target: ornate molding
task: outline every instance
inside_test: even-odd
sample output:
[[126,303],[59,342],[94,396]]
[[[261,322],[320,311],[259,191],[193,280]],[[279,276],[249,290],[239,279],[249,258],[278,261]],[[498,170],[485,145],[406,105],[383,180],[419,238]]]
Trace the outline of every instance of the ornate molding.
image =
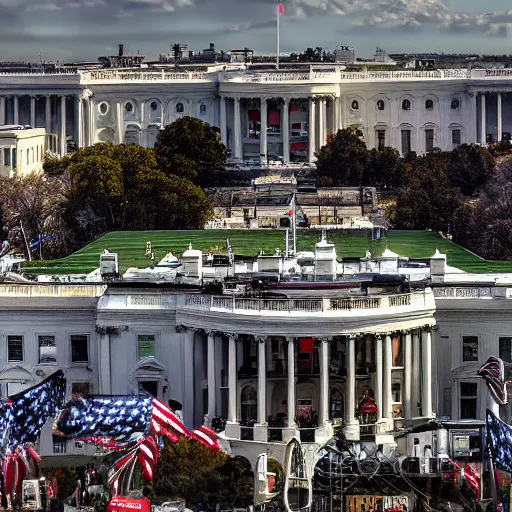
[[179,333],[184,332],[188,330],[188,327],[183,325],[176,325],[175,329],[177,333]]
[[239,341],[240,336],[239,335],[238,333],[225,333],[229,341],[234,340],[235,342]]
[[82,91],[79,96],[79,100],[83,100],[86,101],[93,96],[93,92],[89,89],[85,88],[87,89],[82,90]]
[[121,330],[127,330],[126,328],[122,328],[114,326],[99,326],[97,325],[95,329],[96,333],[100,335],[118,336],[120,334]]
[[254,336],[254,340],[258,343],[266,343],[267,337],[268,336]]

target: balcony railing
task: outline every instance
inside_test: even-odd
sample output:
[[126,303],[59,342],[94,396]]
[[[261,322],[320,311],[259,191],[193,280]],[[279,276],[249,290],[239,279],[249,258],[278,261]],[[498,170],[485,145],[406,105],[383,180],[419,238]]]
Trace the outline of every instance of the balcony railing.
[[505,298],[507,289],[505,288],[477,287],[441,287],[433,289],[434,297],[437,298],[462,299],[478,299],[501,298]]
[[341,313],[366,310],[373,311],[388,308],[406,308],[421,309],[428,305],[426,296],[429,292],[417,292],[406,294],[353,297],[341,298],[250,298],[188,294],[177,303],[186,309],[210,311],[222,311],[242,314],[275,315],[328,315],[335,316]]
[[99,297],[103,295],[107,287],[106,285],[90,285],[68,284],[2,284],[0,287],[0,297]]
[[180,81],[188,80],[189,81],[215,81],[216,77],[216,73],[209,73],[193,71],[176,72],[172,72],[165,70],[152,70],[148,69],[144,70],[115,69],[113,70],[80,71],[81,81],[87,83],[91,82],[112,81],[135,82],[157,82]]

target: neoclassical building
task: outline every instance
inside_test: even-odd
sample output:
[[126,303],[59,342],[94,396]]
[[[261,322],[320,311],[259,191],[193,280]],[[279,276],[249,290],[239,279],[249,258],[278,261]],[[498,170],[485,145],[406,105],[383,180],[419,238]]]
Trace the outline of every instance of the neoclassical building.
[[101,141],[130,142],[152,147],[160,128],[182,116],[194,116],[219,128],[223,140],[235,161],[266,162],[277,160],[285,163],[314,161],[314,153],[339,129],[353,124],[360,128],[369,147],[393,146],[403,153],[411,151],[422,153],[434,147],[449,151],[461,143],[508,139],[512,131],[510,89],[512,82],[512,71],[507,69],[407,71],[370,71],[348,72],[338,66],[327,65],[322,67],[312,66],[309,71],[266,71],[229,69],[224,66],[213,66],[203,71],[155,67],[131,69],[69,69],[45,74],[0,72],[0,125],[27,125],[46,129],[49,149],[60,155]]

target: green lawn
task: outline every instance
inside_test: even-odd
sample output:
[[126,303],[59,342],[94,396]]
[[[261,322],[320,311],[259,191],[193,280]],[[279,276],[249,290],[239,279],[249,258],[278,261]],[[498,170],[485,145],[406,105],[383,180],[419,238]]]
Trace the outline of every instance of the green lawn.
[[[273,230],[206,230],[204,231],[152,231],[130,232],[111,232],[66,258],[51,261],[27,263],[24,270],[28,273],[53,273],[57,274],[77,273],[88,273],[99,266],[99,255],[104,248],[119,253],[120,271],[124,272],[128,267],[145,267],[149,264],[144,254],[146,241],[151,240],[158,261],[169,251],[179,255],[185,250],[190,242],[196,248],[206,251],[214,249],[224,253],[228,237],[236,255],[255,256],[260,248],[268,254],[273,252],[275,248],[284,248],[284,232]],[[378,241],[371,241],[364,237],[357,237],[338,234],[329,234],[328,239],[336,244],[338,257],[362,257],[369,248],[374,255],[380,255],[387,248],[401,255],[416,258],[427,258],[434,254],[436,248],[448,255],[448,264],[469,272],[512,272],[512,262],[485,261],[453,243],[432,232],[424,231],[390,231],[385,239]],[[298,230],[298,250],[312,250],[319,237],[319,232]]]

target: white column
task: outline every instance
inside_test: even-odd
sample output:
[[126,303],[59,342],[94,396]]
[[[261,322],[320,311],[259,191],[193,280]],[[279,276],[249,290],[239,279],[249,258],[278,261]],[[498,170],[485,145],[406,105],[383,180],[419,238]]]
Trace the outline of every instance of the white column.
[[89,106],[88,113],[89,113],[88,120],[88,138],[89,136],[88,142],[88,146],[93,146],[95,143],[95,137],[96,131],[95,127],[96,123],[95,116],[96,118],[96,103],[93,97],[90,96],[88,106]]
[[99,352],[99,384],[100,386],[99,393],[105,395],[109,395],[112,393],[111,386],[111,375],[110,334],[98,334]]
[[210,426],[211,422],[215,415],[216,405],[216,393],[215,370],[215,331],[207,331],[207,359],[208,357],[207,366],[208,403],[207,413]]
[[422,413],[423,417],[431,418],[433,413],[432,394],[432,354],[431,331],[423,331],[422,336]]
[[343,110],[342,105],[343,107],[343,101],[341,97],[338,97],[336,100],[338,116],[338,121],[337,130],[339,130],[343,129]]
[[359,427],[357,419],[355,418],[356,400],[356,359],[355,338],[354,334],[346,337],[346,366],[347,370],[346,387],[345,414],[345,434],[348,440],[359,440]]
[[5,125],[6,123],[5,116],[6,118],[5,100],[5,96],[0,96],[0,125]]
[[229,344],[228,378],[229,391],[228,414],[228,421],[235,424],[237,420],[237,345],[237,336],[233,334],[228,334]]
[[324,115],[325,109],[324,111],[325,100],[321,99],[318,103],[318,149],[320,150],[325,144],[325,119]]
[[503,122],[502,115],[502,95],[501,93],[497,93],[497,127],[498,135],[497,133],[498,141],[500,142],[502,141],[503,125],[502,120]]
[[77,128],[77,144],[78,148],[82,148],[84,145],[84,111],[83,100],[78,95],[78,107],[77,111],[78,115]]
[[240,98],[234,98],[234,147],[235,151],[234,154],[235,158],[240,159],[243,157],[242,153],[241,130],[241,123],[240,102]]
[[268,115],[267,108],[267,100],[265,96],[260,99],[260,160],[262,164],[268,160],[267,155],[267,119]]
[[49,135],[51,132],[51,95],[50,97],[49,95],[45,97],[45,123],[46,135]]
[[309,100],[309,107],[308,130],[308,158],[309,162],[313,162],[315,160],[316,146],[316,139],[315,126],[316,122],[315,117],[315,102],[311,97]]
[[290,100],[285,97],[282,107],[282,129],[283,139],[283,161],[286,165],[290,160],[290,142],[289,119],[289,114]]
[[486,97],[484,93],[481,93],[480,97],[481,101],[481,120],[480,118],[481,124],[481,143],[485,145],[486,143]]
[[321,338],[320,355],[320,408],[319,421],[321,426],[325,426],[329,419],[329,346],[330,338]]
[[18,96],[14,96],[13,99],[13,104],[14,116],[13,114],[14,119],[13,121],[14,125],[18,125],[19,123],[19,98]]
[[66,96],[61,96],[61,111],[60,130],[61,128],[60,135],[60,152],[61,156],[67,155],[67,145],[66,122]]
[[377,414],[377,420],[380,421],[382,420],[384,411],[383,396],[383,356],[382,337],[378,334],[375,341],[376,345],[375,347],[376,349],[375,353],[376,361],[376,366],[375,399],[378,413]]
[[262,425],[266,424],[267,415],[266,414],[266,337],[257,337],[256,340],[258,344],[258,383],[257,406],[257,420],[258,424]]
[[406,332],[405,335],[402,335],[404,355],[404,377],[403,400],[403,416],[406,420],[410,420],[413,416],[412,405],[412,371],[413,367],[412,344],[412,338],[410,332]]
[[295,384],[295,342],[294,338],[287,338],[288,346],[288,365],[287,370],[288,374],[287,389],[287,427],[292,428],[296,427],[295,421],[296,411]]
[[31,96],[30,101],[30,124],[32,128],[34,128],[36,123],[36,98],[35,96]]
[[193,329],[189,328],[185,330],[184,351],[183,385],[183,415],[185,423],[190,428],[194,423],[194,355],[195,333]]
[[221,140],[223,144],[227,146],[227,126],[226,103],[226,98],[222,96],[221,95],[220,102],[220,126]]
[[411,388],[412,394],[412,403],[411,407],[412,413],[412,417],[419,417],[420,387],[420,383],[419,379],[420,371],[420,344],[419,331],[414,331],[412,338],[412,384]]
[[384,371],[383,394],[383,415],[385,418],[392,419],[392,340],[390,336],[386,334],[384,341]]
[[117,108],[117,143],[120,144],[124,143],[124,106],[122,102],[118,102],[116,106]]

